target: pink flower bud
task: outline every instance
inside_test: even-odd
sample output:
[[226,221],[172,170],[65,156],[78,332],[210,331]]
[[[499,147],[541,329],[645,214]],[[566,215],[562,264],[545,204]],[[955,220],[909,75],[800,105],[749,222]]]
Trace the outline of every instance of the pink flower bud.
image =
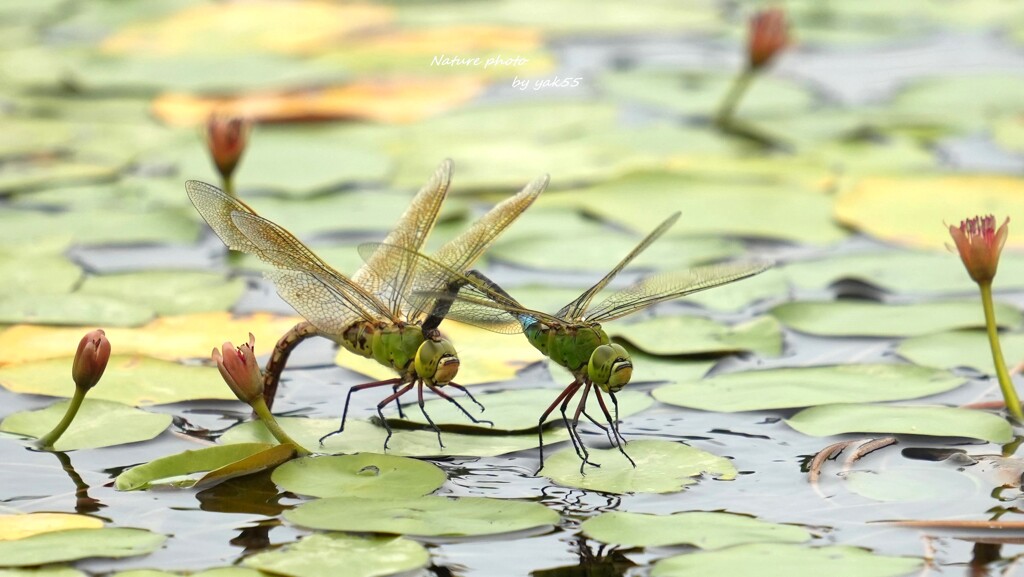
[[108,362],[111,352],[111,346],[103,330],[98,329],[88,333],[81,339],[73,362],[72,377],[78,388],[88,390],[95,386],[102,376]]
[[248,343],[236,348],[229,342],[224,343],[221,351],[214,348],[212,352],[212,357],[225,381],[237,397],[243,402],[250,403],[263,394],[263,379],[261,371],[254,354],[255,337],[250,333]]
[[790,43],[784,10],[778,8],[759,11],[751,18],[749,26],[748,48],[749,68],[758,69],[766,65]]
[[226,180],[230,178],[242,156],[246,146],[251,124],[247,119],[220,115],[215,113],[210,116],[207,122],[207,144],[213,161],[222,178]]
[[950,225],[949,230],[964,265],[972,279],[979,284],[991,283],[997,271],[998,261],[1008,234],[1008,226],[1009,218],[1007,218],[999,229],[995,228],[996,218],[992,215],[981,217],[976,217],[962,221],[959,227]]

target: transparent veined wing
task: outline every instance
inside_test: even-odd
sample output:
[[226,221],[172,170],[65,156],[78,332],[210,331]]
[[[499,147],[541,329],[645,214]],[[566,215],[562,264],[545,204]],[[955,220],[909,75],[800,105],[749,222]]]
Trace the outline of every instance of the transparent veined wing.
[[230,216],[235,212],[256,214],[251,208],[241,201],[231,197],[218,188],[209,184],[194,180],[190,180],[185,183],[186,192],[196,209],[227,247],[233,250],[256,254],[256,246],[237,228]]

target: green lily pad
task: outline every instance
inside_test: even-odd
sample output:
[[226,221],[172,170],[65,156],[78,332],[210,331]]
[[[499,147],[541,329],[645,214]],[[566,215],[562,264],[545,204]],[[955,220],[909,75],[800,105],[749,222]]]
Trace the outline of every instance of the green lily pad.
[[[539,447],[539,442],[536,433],[514,435],[466,435],[455,433],[442,433],[444,448],[439,447],[437,436],[432,430],[418,430],[408,431],[395,429],[388,446],[388,453],[393,455],[419,457],[442,456],[495,456]],[[344,432],[326,439],[323,445],[318,444],[320,437],[337,430],[339,423],[336,419],[285,418],[278,418],[278,422],[295,441],[318,452],[333,454],[369,452],[379,452],[383,450],[386,431],[381,427],[349,417]],[[224,443],[275,442],[273,437],[260,422],[248,422],[233,427],[219,439]],[[568,440],[568,432],[556,428],[545,441],[550,443]]]
[[[99,385],[89,392],[90,399],[111,401],[136,406],[172,403],[200,399],[232,400],[236,398],[226,385],[215,367],[188,365],[147,357],[128,355],[114,355],[109,359],[107,368]],[[64,397],[71,397],[74,392],[74,385],[70,377],[73,356],[0,366],[0,385],[13,392]]]
[[[916,118],[930,115],[946,122],[954,122],[964,129],[978,130],[987,126],[987,120],[1009,113],[1018,113],[1024,110],[1019,100],[1011,98],[1012,91],[1024,90],[1024,80],[1018,76],[1003,74],[958,74],[918,80],[900,91],[892,102],[892,106],[895,111],[909,117]],[[943,110],[956,110],[957,114],[953,116],[942,114]]]
[[82,276],[82,269],[61,255],[33,255],[24,257],[5,254],[0,254],[0,294],[7,298],[27,294],[40,294],[47,293],[58,294],[71,292]]
[[221,274],[197,271],[150,271],[88,277],[76,294],[99,296],[148,307],[160,315],[172,315],[230,309],[245,292],[245,280],[241,278],[227,279]]
[[832,403],[885,401],[917,398],[951,390],[963,384],[964,380],[945,371],[910,365],[884,364],[865,364],[771,369],[723,374],[706,379],[664,386],[654,390],[652,394],[659,401],[674,405],[703,410],[721,412],[753,411],[811,406]]
[[44,242],[55,236],[71,238],[71,242],[82,244],[190,243],[199,235],[199,223],[184,209],[166,209],[135,212],[104,210],[79,211],[53,214],[30,211],[10,210],[0,213],[0,245],[9,245],[33,242]]
[[[494,427],[470,424],[464,414],[444,399],[431,400],[424,405],[426,411],[442,430],[472,434],[502,434],[506,435],[527,434],[536,431],[539,417],[558,395],[560,390],[551,388],[512,390],[474,395],[487,410],[478,413],[478,407],[466,401],[467,408],[478,418],[494,421]],[[654,401],[645,393],[634,391],[624,391],[616,395],[619,405],[620,420],[640,412],[649,407]],[[421,427],[428,424],[417,407],[407,407],[406,420],[388,419],[393,424],[414,424]],[[590,394],[587,403],[587,412],[598,418],[602,413],[594,394]],[[557,410],[546,418],[545,424],[561,421],[561,417]],[[604,403],[613,411],[611,401],[606,398]]]
[[[539,206],[575,207],[590,215],[621,225],[639,234],[645,234],[655,227],[661,216],[680,210],[684,216],[672,229],[673,234],[755,237],[770,238],[816,244],[831,244],[849,235],[832,221],[832,200],[815,190],[810,190],[787,183],[726,183],[697,180],[686,175],[668,172],[638,172],[586,188],[542,198],[537,202]],[[642,198],[643,202],[621,202],[625,198]],[[793,222],[800,222],[802,226],[793,226]]]
[[[187,574],[190,577],[265,577],[265,574],[254,569],[250,569],[242,567],[221,567],[197,572],[191,572]],[[114,573],[112,577],[180,577],[186,574],[154,570],[131,570]]]
[[969,409],[935,406],[891,406],[859,404],[832,404],[812,407],[801,411],[786,421],[791,427],[804,434],[815,436],[828,436],[846,433],[876,433],[920,435],[944,437],[965,437],[985,440],[995,443],[1007,443],[1013,439],[1012,427],[1005,420],[993,414]]
[[159,548],[167,540],[165,536],[139,529],[119,528],[99,528],[95,529],[78,529],[45,533],[22,539],[11,541],[0,541],[0,567],[17,567],[30,566],[95,557],[105,557],[120,558],[148,554]]
[[282,550],[266,551],[246,558],[243,562],[246,566],[268,573],[293,577],[317,577],[323,575],[344,575],[348,577],[377,577],[410,571],[426,566],[429,562],[430,556],[427,550],[417,542],[399,537],[363,537],[341,534],[317,534],[308,536]]
[[[952,331],[909,338],[900,343],[896,350],[899,355],[918,365],[942,368],[969,367],[988,374],[995,374],[994,363],[987,333],[983,331]],[[1002,349],[1009,359],[1018,359],[1024,356],[1024,334],[1016,333],[1002,333],[999,337]]]
[[272,480],[284,489],[294,493],[316,497],[330,497],[347,496],[371,498],[387,498],[394,495],[409,496],[427,495],[442,486],[447,479],[443,470],[433,464],[409,458],[373,453],[360,453],[355,455],[308,457],[294,460],[277,468],[272,475]]
[[141,326],[154,318],[155,312],[148,307],[105,296],[75,293],[58,295],[30,293],[7,297],[0,304],[0,324],[90,325],[98,325],[124,327]]
[[833,577],[900,577],[919,570],[924,562],[915,558],[882,556],[865,549],[847,546],[809,547],[791,544],[748,544],[715,551],[679,555],[660,560],[653,566],[651,577],[701,577],[707,575],[729,575],[733,577],[763,577],[767,575],[784,575],[788,577],[816,577],[822,575]]
[[[912,502],[931,501],[937,503],[964,500],[977,496],[982,485],[970,476],[958,471],[933,468],[915,468],[911,469],[885,469],[877,471],[850,471],[843,476],[850,491],[867,498],[878,501],[907,503]],[[984,487],[986,492],[991,489]]]
[[476,536],[513,532],[556,524],[560,518],[556,512],[538,503],[479,497],[466,497],[460,498],[428,496],[410,498],[395,496],[387,499],[368,499],[356,497],[333,497],[303,503],[283,515],[288,521],[306,527],[324,530],[369,533],[388,533],[421,536]]
[[589,449],[591,461],[600,464],[600,468],[586,467],[584,476],[580,474],[580,460],[573,449],[559,451],[546,460],[541,473],[553,481],[563,486],[620,494],[631,493],[667,493],[679,491],[688,485],[698,482],[700,477],[707,475],[723,480],[733,480],[738,472],[730,460],[677,442],[640,440],[629,443],[624,447],[636,464],[635,468],[615,449]]
[[49,566],[51,567],[0,569],[0,577],[86,577],[86,574],[71,567]]
[[[207,486],[234,477],[258,472],[285,462],[295,454],[295,448],[290,445],[275,445],[254,443],[214,446],[159,458],[151,462],[128,469],[116,477],[115,488],[120,491],[146,489],[156,485],[168,485],[180,488]],[[206,473],[201,476],[189,477],[198,472]]]
[[667,316],[631,323],[614,324],[604,327],[610,336],[623,339],[645,352],[657,355],[681,355],[726,354],[741,351],[750,351],[769,356],[776,356],[782,353],[782,334],[778,322],[770,317],[763,317],[735,326],[724,325],[705,318],[690,316]]
[[813,537],[806,529],[793,525],[769,523],[747,516],[728,513],[695,511],[663,515],[657,515],[611,511],[588,519],[581,525],[584,535],[602,542],[627,547],[654,547],[685,544],[708,550],[752,543],[801,543],[809,540]]
[[[86,398],[71,425],[54,445],[55,450],[65,451],[105,447],[150,440],[160,434],[171,424],[172,415],[149,413],[120,403]],[[40,410],[18,412],[7,416],[0,424],[0,430],[38,438],[49,432],[65,415],[69,401],[61,401]]]
[[112,162],[92,161],[87,162],[70,159],[64,160],[44,159],[40,160],[22,160],[7,162],[0,168],[0,196],[38,188],[107,181],[114,179],[120,166]]
[[[816,302],[795,302],[782,304],[772,309],[769,313],[790,328],[809,334],[832,336],[861,336],[890,337],[913,336],[953,329],[983,327],[986,323],[979,298],[977,301],[957,301],[929,302],[905,305],[891,305],[857,301]],[[1009,305],[997,303],[995,310],[998,323],[1003,327],[1019,327],[1023,318],[1020,311]]]

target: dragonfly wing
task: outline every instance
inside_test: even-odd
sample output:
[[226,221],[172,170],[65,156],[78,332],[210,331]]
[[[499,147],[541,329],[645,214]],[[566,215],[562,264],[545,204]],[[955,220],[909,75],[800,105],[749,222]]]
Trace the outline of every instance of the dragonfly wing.
[[[429,181],[420,189],[394,228],[384,240],[386,244],[405,248],[415,253],[421,249],[434,226],[451,181],[452,161],[446,158],[436,170]],[[406,255],[381,255],[366,257],[366,264],[357,271],[353,278],[356,283],[388,305],[394,317],[400,316],[404,296],[410,292],[415,274],[413,264],[406,258],[392,260],[395,256],[402,257]]]
[[301,315],[316,327],[318,332],[326,336],[341,336],[354,321],[366,318],[365,312],[355,307],[342,295],[315,275],[309,273],[291,270],[267,271],[264,276],[273,282],[279,295]]
[[248,205],[228,195],[218,188],[209,184],[189,179],[185,184],[186,191],[190,199],[197,210],[227,247],[233,250],[256,254],[256,246],[237,228],[230,216],[235,212],[256,214]]
[[770,268],[773,263],[764,261],[719,264],[693,268],[688,270],[662,273],[651,276],[610,296],[596,305],[587,313],[586,320],[590,322],[602,322],[620,318],[655,304],[753,276]]
[[680,213],[676,212],[664,221],[644,239],[605,276],[576,299],[557,312],[555,316],[572,321],[580,320],[587,307],[596,295],[607,286],[610,281],[641,253],[663,234],[678,220]]

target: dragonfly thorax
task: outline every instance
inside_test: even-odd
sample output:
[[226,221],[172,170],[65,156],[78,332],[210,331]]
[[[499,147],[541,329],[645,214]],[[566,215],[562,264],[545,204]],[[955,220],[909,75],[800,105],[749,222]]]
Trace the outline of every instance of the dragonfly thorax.
[[425,340],[421,328],[417,325],[407,324],[402,326],[392,325],[375,330],[372,335],[370,356],[378,362],[393,369],[403,375],[409,372],[416,357],[418,350]]
[[554,362],[566,368],[575,375],[582,376],[586,374],[593,352],[599,347],[610,343],[608,336],[598,324],[578,324],[551,326],[546,326],[537,324],[538,329],[534,331],[527,331],[527,336],[531,343]]

